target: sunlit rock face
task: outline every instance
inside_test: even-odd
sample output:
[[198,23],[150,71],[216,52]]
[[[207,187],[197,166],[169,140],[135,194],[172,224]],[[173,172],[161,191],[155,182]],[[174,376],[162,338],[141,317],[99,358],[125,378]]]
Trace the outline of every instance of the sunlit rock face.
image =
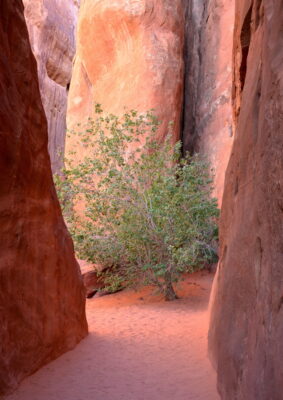
[[75,52],[75,32],[78,10],[78,0],[23,0],[25,8],[25,17],[27,22],[32,49],[37,61],[39,81],[41,96],[48,123],[49,139],[49,145],[48,145],[52,168],[53,172],[58,172],[63,164],[64,148],[65,144],[66,122],[67,94],[71,78],[72,68],[72,64]]
[[154,108],[158,116],[163,123],[160,134],[162,138],[167,131],[167,126],[170,121],[175,121],[174,137],[179,139],[179,132],[181,116],[183,83],[183,51],[184,29],[184,9],[182,0],[103,0],[84,0],[81,6],[78,27],[77,50],[68,106],[68,124],[71,128],[77,123],[92,115],[95,103],[100,103],[105,111],[117,114],[123,113],[125,108],[130,109],[135,109],[142,112]]
[[0,83],[1,91],[0,114],[0,228],[1,232],[0,251],[0,345],[0,396],[12,389],[26,376],[36,371],[39,367],[75,346],[87,334],[87,327],[84,308],[84,291],[78,266],[75,260],[72,242],[63,221],[52,180],[50,161],[47,149],[47,125],[40,97],[37,74],[36,63],[31,51],[21,0],[1,0],[0,7]]
[[218,374],[218,384],[223,400],[277,400],[282,399],[283,353],[283,208],[283,71],[283,37],[282,33],[283,13],[283,3],[279,0],[236,0],[236,23],[234,41],[234,77],[233,98],[236,127],[235,140],[226,176],[220,232],[221,254],[210,332],[210,348]]
[[234,0],[186,0],[187,5],[186,26],[186,45],[185,50],[186,68],[183,136],[184,150],[199,152],[207,157],[214,171],[214,194],[217,198],[220,206],[222,199],[225,173],[230,154],[233,141],[232,94],[232,56],[234,20]]

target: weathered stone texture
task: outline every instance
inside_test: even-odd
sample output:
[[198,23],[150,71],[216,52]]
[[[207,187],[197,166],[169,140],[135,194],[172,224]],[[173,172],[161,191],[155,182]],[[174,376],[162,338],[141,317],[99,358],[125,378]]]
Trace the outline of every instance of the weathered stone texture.
[[21,0],[0,0],[0,85],[1,91],[0,114],[0,224],[1,230],[0,253],[0,313],[1,317],[0,330],[0,395],[12,389],[26,376],[32,373],[44,364],[71,348],[87,334],[87,327],[84,308],[84,291],[78,267],[74,257],[73,245],[63,221],[52,180],[50,161],[47,149],[47,126],[40,98],[35,60],[31,52]]
[[167,132],[167,126],[170,121],[175,121],[175,137],[179,139],[179,132],[182,103],[183,77],[183,60],[184,12],[182,0],[143,0],[139,1],[133,0],[84,0],[81,6],[78,26],[77,49],[68,107],[68,123],[70,127],[92,115],[95,103],[100,103],[105,111],[120,114],[124,112],[124,108],[135,109],[142,112],[154,108],[158,116],[164,122],[160,132],[161,137]]
[[186,68],[183,135],[184,150],[192,152],[196,151],[207,156],[215,175],[215,189],[214,193],[221,205],[226,167],[229,160],[233,140],[232,97],[232,59],[234,16],[234,0],[186,0],[187,5],[186,28],[186,43],[185,50]]
[[48,146],[51,159],[51,163],[53,172],[58,172],[63,164],[63,159],[65,142],[66,126],[67,94],[72,72],[72,64],[75,52],[75,31],[78,9],[78,0],[23,0],[25,7],[25,16],[27,23],[33,52],[37,60],[39,81],[42,100],[47,119],[48,125],[49,144]]
[[236,26],[234,40],[234,111],[237,124],[235,140],[226,176],[220,232],[221,248],[221,257],[216,284],[210,331],[210,348],[218,374],[218,385],[223,400],[282,400],[283,362],[283,200],[283,30],[283,2],[279,0],[236,0]]

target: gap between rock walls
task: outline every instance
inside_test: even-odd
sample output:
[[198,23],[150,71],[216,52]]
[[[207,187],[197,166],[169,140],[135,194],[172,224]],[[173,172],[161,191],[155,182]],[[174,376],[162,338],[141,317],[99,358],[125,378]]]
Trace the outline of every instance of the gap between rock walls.
[[[282,68],[283,62],[282,39],[283,8],[281,0],[103,0],[65,0],[2,0],[0,7],[0,81],[3,99],[0,109],[0,197],[1,238],[0,293],[1,326],[0,331],[0,396],[13,391],[24,379],[49,363],[54,380],[59,370],[67,367],[69,357],[79,357],[82,368],[89,366],[85,359],[90,348],[96,348],[103,368],[97,372],[97,393],[99,397],[105,390],[112,399],[105,377],[111,369],[113,388],[120,389],[124,379],[119,372],[119,360],[125,356],[123,373],[130,376],[131,389],[137,393],[149,390],[148,398],[156,400],[167,395],[182,399],[188,376],[195,384],[198,379],[184,357],[189,339],[184,332],[185,325],[194,338],[189,357],[191,362],[201,365],[210,390],[202,390],[202,400],[217,398],[213,373],[206,361],[203,336],[207,334],[207,305],[211,284],[211,275],[186,277],[179,289],[185,296],[169,306],[148,293],[125,291],[112,296],[87,300],[90,337],[75,347],[88,333],[85,305],[85,289],[71,239],[61,214],[51,174],[60,172],[64,164],[64,155],[75,148],[80,158],[87,154],[84,146],[77,146],[72,135],[65,137],[67,132],[94,115],[95,104],[100,103],[105,111],[121,116],[125,108],[142,112],[153,108],[161,123],[157,135],[159,143],[163,142],[171,120],[173,141],[181,139],[184,152],[199,153],[209,161],[214,181],[214,194],[221,209],[219,265],[213,291],[209,337],[210,354],[217,373],[217,388],[223,400],[276,400],[281,398],[282,356],[282,250],[282,162],[283,136]],[[143,366],[151,363],[154,379],[142,367],[140,381],[131,373],[141,366],[134,360],[134,348],[141,356],[147,343],[161,350],[155,318],[162,325],[162,311],[170,321],[163,326],[167,334],[162,343],[168,351],[145,357]],[[41,377],[48,371],[44,369],[27,379],[13,395],[15,400],[29,398],[36,384],[42,385],[47,400],[51,393]],[[172,361],[172,336],[175,340],[182,385],[178,388],[176,375],[171,376],[176,395],[167,386],[162,376],[170,376],[166,365]],[[108,358],[105,365],[99,346],[112,348],[117,369],[113,370]],[[118,339],[112,324],[103,319],[103,312],[117,324],[122,323],[121,333],[123,353],[119,352]],[[135,312],[141,317],[130,326],[131,315]],[[99,317],[99,336],[95,330],[95,312]],[[157,381],[160,391],[151,392]],[[169,315],[176,323],[176,334]],[[58,357],[76,347],[74,352]],[[140,330],[142,339],[135,339]],[[146,319],[146,309],[152,320]],[[81,262],[82,269],[90,267]],[[127,327],[119,317],[127,320]]]

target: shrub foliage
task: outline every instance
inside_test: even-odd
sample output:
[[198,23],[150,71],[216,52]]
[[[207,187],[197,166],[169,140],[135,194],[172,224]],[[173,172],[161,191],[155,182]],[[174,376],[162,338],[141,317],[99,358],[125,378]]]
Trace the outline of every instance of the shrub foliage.
[[85,156],[78,163],[75,152],[70,153],[65,161],[66,165],[63,175],[55,177],[58,194],[66,221],[73,237],[76,249],[80,257],[101,265],[106,269],[103,277],[108,283],[108,289],[115,291],[118,287],[140,284],[153,284],[162,292],[167,300],[177,298],[172,284],[178,281],[182,273],[198,270],[214,260],[216,256],[212,244],[217,234],[216,223],[218,212],[215,199],[211,199],[211,180],[207,163],[198,157],[181,157],[181,144],[172,145],[172,139],[169,134],[161,144],[157,139],[159,122],[151,111],[141,115],[134,111],[126,112],[123,116],[105,115],[98,104],[96,108],[97,118],[89,119],[86,126],[70,133],[76,136],[84,149]]

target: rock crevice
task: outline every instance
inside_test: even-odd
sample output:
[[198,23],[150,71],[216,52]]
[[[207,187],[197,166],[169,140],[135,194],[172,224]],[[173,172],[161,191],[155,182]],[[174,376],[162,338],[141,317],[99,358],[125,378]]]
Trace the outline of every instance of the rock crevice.
[[230,155],[233,139],[232,96],[232,64],[233,30],[235,16],[234,9],[234,0],[192,0],[187,2],[186,16],[185,67],[184,113],[182,135],[184,151],[199,152],[207,157],[215,173],[215,189],[214,194],[218,199],[219,205],[221,205],[224,183],[225,172]]

